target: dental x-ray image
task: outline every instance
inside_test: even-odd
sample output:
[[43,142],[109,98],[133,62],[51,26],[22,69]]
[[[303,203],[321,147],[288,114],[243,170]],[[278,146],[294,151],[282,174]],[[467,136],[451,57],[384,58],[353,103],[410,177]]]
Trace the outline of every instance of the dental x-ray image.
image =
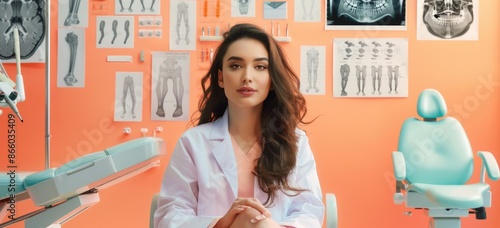
[[326,11],[325,29],[330,30],[363,30],[367,29],[388,30],[406,30],[406,0],[326,0]]
[[479,5],[478,0],[419,0],[417,6],[417,40],[478,40],[478,27]]
[[6,0],[0,1],[0,31],[2,35],[0,39],[0,59],[5,60],[11,60],[15,59],[14,46],[14,34],[13,36],[14,27],[17,27],[20,33],[20,58],[24,60],[29,58],[37,52],[39,47],[45,48],[44,41],[46,30],[45,19],[45,14],[46,0],[33,0],[29,1],[23,0]]

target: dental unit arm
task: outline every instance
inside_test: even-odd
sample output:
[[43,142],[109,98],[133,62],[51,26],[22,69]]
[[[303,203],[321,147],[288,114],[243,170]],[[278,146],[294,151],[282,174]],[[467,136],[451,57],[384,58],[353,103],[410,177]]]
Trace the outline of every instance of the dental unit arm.
[[[14,39],[14,48],[16,59],[16,68],[17,72],[16,77],[16,81],[15,83],[10,79],[0,60],[0,107],[5,107],[9,106],[18,118],[23,122],[23,120],[20,114],[16,104],[25,100],[25,95],[23,77],[21,73],[20,45],[19,32],[17,26],[13,27]],[[0,115],[2,114],[2,110],[0,108]]]

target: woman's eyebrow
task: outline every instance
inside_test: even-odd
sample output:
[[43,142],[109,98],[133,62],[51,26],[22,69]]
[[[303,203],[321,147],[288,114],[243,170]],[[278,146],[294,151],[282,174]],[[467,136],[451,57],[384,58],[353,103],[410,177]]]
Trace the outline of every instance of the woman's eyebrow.
[[[232,56],[228,57],[227,61],[236,60],[241,61],[245,60],[243,58],[236,56]],[[255,61],[268,61],[270,60],[266,57],[261,57],[263,58],[257,58],[253,60]]]

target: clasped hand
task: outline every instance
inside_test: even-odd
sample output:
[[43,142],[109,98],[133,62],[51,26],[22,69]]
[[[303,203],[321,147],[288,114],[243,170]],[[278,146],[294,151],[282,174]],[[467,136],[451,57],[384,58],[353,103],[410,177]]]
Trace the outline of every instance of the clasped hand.
[[227,228],[237,224],[244,223],[256,224],[265,219],[271,220],[271,214],[269,210],[260,203],[257,199],[253,198],[237,198],[233,203],[228,211],[217,223],[214,228]]

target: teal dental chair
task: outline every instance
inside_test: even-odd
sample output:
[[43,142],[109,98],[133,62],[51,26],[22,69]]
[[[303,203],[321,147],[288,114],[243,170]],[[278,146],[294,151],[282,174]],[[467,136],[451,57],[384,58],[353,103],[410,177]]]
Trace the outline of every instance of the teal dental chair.
[[466,217],[470,214],[475,214],[476,219],[486,219],[486,208],[491,207],[491,196],[490,187],[485,181],[485,175],[495,181],[499,179],[499,170],[498,165],[492,153],[485,151],[480,151],[476,154],[482,161],[480,180],[476,183],[470,183],[470,179],[473,173],[473,152],[467,136],[461,124],[454,117],[446,117],[447,109],[444,97],[435,89],[425,89],[419,96],[417,103],[417,113],[423,119],[413,118],[407,119],[403,124],[399,135],[398,150],[392,153],[392,159],[396,183],[396,192],[394,196],[394,203],[399,204],[405,203],[408,208],[422,209],[429,218],[429,228],[455,228],[461,226],[461,218]]

